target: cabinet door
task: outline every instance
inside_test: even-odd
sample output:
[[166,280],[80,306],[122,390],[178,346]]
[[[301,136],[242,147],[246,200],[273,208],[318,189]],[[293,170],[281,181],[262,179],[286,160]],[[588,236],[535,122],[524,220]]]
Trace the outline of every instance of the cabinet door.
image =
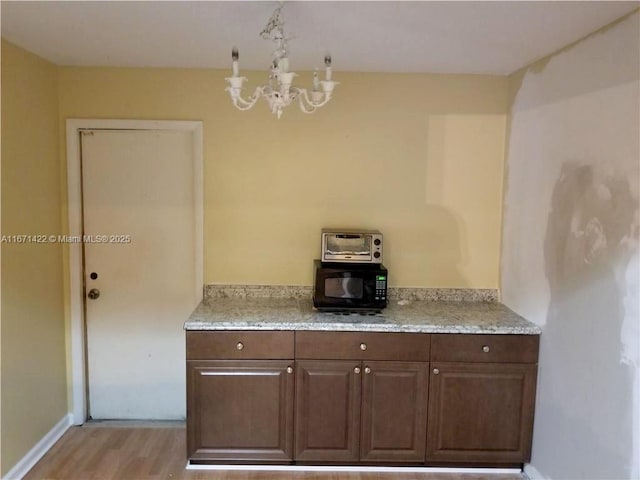
[[422,363],[373,361],[364,363],[361,440],[360,458],[361,462],[389,462],[420,463],[425,461],[425,448],[427,417],[428,373],[428,363]]
[[217,360],[213,361],[187,361],[187,368],[187,451],[187,456],[192,461],[250,462],[254,461],[284,463],[292,460],[293,446],[293,413],[294,379],[293,370],[287,368],[293,366],[293,361],[281,360]]
[[304,360],[296,362],[296,415],[295,460],[303,462],[357,462],[359,453],[361,381],[360,361],[319,360]]
[[426,462],[524,463],[530,459],[537,366],[533,364],[484,364],[431,362],[429,405],[429,418]]

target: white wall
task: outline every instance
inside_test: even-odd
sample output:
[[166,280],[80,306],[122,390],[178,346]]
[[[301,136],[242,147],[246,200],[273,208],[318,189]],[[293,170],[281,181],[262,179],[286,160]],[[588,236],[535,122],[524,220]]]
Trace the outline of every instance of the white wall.
[[514,91],[508,147],[502,258],[502,296],[504,303],[543,327],[531,473],[547,478],[564,479],[573,478],[624,479],[640,477],[640,407],[638,254],[640,149],[639,94],[640,24],[637,10],[634,14],[512,77]]

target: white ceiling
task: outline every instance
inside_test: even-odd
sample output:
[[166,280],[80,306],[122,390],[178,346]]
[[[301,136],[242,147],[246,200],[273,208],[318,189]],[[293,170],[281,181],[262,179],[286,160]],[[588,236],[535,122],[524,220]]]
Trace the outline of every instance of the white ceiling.
[[[286,23],[285,33],[294,39],[289,42],[292,69],[305,70],[323,67],[324,52],[332,52],[335,71],[465,73],[508,74],[573,42],[639,7],[640,2],[588,1],[503,1],[499,2],[437,1],[342,1],[286,1],[283,12]],[[258,36],[278,3],[261,1],[55,1],[31,2],[2,0],[1,5],[1,33],[4,38],[59,65],[157,67],[230,68],[230,48],[235,45],[239,47],[241,68],[266,69],[274,45]]]

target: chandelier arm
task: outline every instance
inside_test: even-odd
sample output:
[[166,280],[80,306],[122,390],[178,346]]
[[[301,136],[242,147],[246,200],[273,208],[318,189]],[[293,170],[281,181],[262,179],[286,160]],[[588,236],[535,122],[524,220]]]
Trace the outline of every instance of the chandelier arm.
[[315,112],[317,107],[308,104],[304,101],[302,96],[300,96],[299,99],[299,105],[302,112],[306,114],[311,114]]
[[324,94],[324,99],[320,102],[315,102],[310,99],[307,90],[301,88],[297,88],[299,95],[299,101],[301,110],[305,113],[313,113],[316,109],[321,107],[327,104],[330,99],[330,95]]
[[258,86],[254,91],[254,92],[248,100],[246,100],[241,96],[240,92],[234,92],[234,88],[228,86],[225,90],[230,92],[234,106],[238,109],[242,111],[248,110],[252,108],[263,93],[263,87]]

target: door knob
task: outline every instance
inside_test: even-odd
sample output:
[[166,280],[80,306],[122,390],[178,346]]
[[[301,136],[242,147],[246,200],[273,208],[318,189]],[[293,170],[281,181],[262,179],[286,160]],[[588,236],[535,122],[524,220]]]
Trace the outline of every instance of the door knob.
[[95,299],[99,298],[100,294],[100,292],[98,289],[94,288],[88,292],[88,295],[89,299],[95,300]]

